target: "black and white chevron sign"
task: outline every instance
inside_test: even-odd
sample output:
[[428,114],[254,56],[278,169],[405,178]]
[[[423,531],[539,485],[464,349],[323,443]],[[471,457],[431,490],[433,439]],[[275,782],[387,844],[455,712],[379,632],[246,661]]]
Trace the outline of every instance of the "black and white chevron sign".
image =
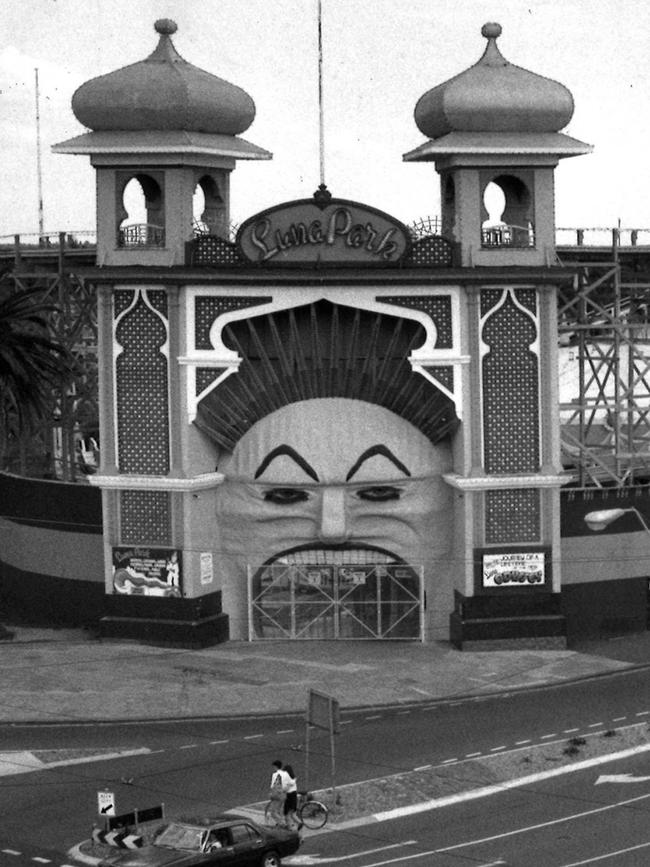
[[142,837],[123,830],[118,830],[102,831],[99,829],[93,829],[92,836],[93,841],[120,848],[133,849],[142,847],[144,842]]

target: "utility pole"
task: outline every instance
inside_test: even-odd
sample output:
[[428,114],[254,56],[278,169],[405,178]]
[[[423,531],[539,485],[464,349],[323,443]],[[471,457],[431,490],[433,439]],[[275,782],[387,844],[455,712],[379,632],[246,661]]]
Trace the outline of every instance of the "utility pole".
[[36,120],[36,138],[37,160],[37,174],[38,208],[39,243],[44,243],[44,218],[43,205],[42,182],[41,145],[40,120],[39,79],[39,70],[35,67],[35,98]]

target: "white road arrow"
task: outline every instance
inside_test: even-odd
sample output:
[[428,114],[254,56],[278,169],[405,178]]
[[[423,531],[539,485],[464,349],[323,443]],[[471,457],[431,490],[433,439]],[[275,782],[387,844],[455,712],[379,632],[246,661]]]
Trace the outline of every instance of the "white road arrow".
[[650,776],[634,776],[633,774],[625,773],[627,774],[609,775],[602,775],[597,778],[595,785],[606,783],[633,783],[646,781],[650,781]]

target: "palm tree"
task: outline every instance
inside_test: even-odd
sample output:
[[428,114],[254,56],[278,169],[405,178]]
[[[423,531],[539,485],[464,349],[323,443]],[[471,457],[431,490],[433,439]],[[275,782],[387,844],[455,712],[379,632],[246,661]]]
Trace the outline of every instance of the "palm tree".
[[73,360],[68,350],[52,336],[48,323],[57,307],[42,301],[42,289],[4,293],[0,298],[0,456],[5,454],[8,442],[34,430],[37,423],[45,417],[51,405],[53,391],[60,389],[70,376]]

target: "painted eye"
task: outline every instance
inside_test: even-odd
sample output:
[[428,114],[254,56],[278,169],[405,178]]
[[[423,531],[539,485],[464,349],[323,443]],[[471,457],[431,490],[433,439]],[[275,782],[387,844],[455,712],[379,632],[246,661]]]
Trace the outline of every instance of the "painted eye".
[[381,502],[400,499],[401,493],[400,489],[392,486],[375,486],[367,488],[361,489],[356,492],[359,499],[376,502]]
[[274,488],[265,492],[264,496],[264,500],[270,502],[281,505],[289,505],[308,500],[308,493],[304,490],[292,488]]

